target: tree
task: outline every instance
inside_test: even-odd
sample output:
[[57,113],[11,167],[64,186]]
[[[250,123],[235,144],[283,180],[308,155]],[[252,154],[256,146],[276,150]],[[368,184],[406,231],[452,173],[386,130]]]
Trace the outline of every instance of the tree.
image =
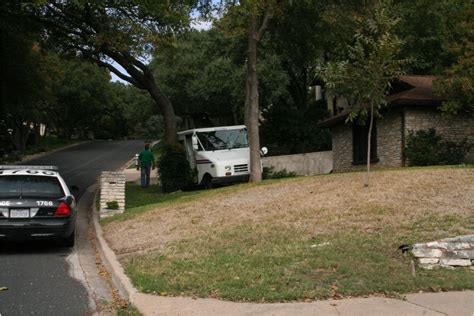
[[116,82],[111,84],[112,95],[111,104],[112,102],[111,114],[115,113],[119,113],[126,124],[123,128],[127,132],[127,136],[138,138],[143,138],[152,139],[161,138],[163,134],[163,121],[153,101],[149,97],[146,91],[138,89],[132,85],[128,85]]
[[279,8],[279,0],[245,0],[238,3],[234,1],[228,2],[228,10],[227,15],[223,18],[227,19],[229,26],[241,33],[245,33],[247,38],[246,80],[245,117],[245,124],[248,129],[250,153],[250,182],[257,182],[262,180],[261,170],[260,155],[259,122],[259,84],[257,68],[258,59],[257,54],[258,46],[267,30],[269,21],[277,12]]
[[242,92],[244,85],[243,81],[244,75],[241,54],[231,50],[236,44],[236,40],[232,38],[227,38],[216,28],[206,31],[200,31],[192,30],[178,37],[173,46],[161,50],[154,57],[151,63],[152,70],[155,74],[157,81],[173,103],[177,115],[183,118],[183,128],[200,127],[201,123],[209,125],[209,120],[218,125],[223,124],[238,124],[240,111],[239,107],[243,102],[244,96]]
[[448,99],[441,105],[441,110],[446,113],[451,114],[466,113],[470,115],[474,115],[474,4],[471,2],[466,2],[462,12],[458,13],[455,23],[454,31],[451,35],[453,39],[446,42],[443,47],[444,51],[456,56],[456,61],[444,70],[439,77],[434,83],[434,89],[436,93]]
[[268,40],[261,43],[266,51],[270,51],[279,56],[282,66],[285,70],[288,76],[288,91],[297,110],[301,113],[307,112],[311,96],[309,87],[313,80],[315,68],[315,56],[323,56],[329,51],[334,49],[336,45],[333,41],[334,36],[327,36],[328,25],[325,19],[327,11],[331,9],[330,1],[299,1],[292,4],[291,1],[282,3],[280,11],[285,12],[269,22],[273,32],[268,33]]
[[375,4],[373,11],[369,8],[367,16],[358,17],[357,21],[358,27],[355,32],[353,42],[348,45],[346,59],[333,61],[321,66],[319,73],[326,83],[327,90],[333,94],[341,95],[347,98],[352,110],[347,120],[354,123],[357,118],[359,123],[364,125],[369,118],[367,158],[367,172],[364,186],[369,187],[371,140],[374,116],[378,115],[379,109],[386,104],[385,98],[389,91],[391,81],[402,73],[402,67],[406,62],[398,57],[402,47],[402,42],[394,33],[394,29],[399,20],[391,12],[392,5],[390,1],[381,1]]
[[85,131],[93,131],[97,126],[99,121],[106,115],[110,114],[111,102],[110,75],[103,69],[101,69],[89,62],[74,60],[62,60],[56,57],[61,72],[54,86],[54,101],[45,103],[43,106],[44,111],[48,114],[48,119],[56,129],[59,136],[67,138],[74,134],[83,135]]
[[[173,143],[177,141],[176,120],[172,104],[157,85],[152,72],[145,61],[154,49],[158,47],[160,43],[168,41],[170,35],[186,27],[189,22],[189,14],[195,2],[191,0],[175,1],[171,3],[167,0],[155,1],[88,1],[84,0],[76,1],[62,1],[51,0],[27,6],[27,13],[28,17],[42,24],[47,32],[46,38],[50,44],[60,48],[62,52],[88,59],[116,74],[120,78],[139,88],[147,91],[156,103],[164,119],[165,131],[164,139],[168,143]],[[112,61],[120,65],[125,71],[119,70]]]
[[39,123],[44,117],[41,107],[46,102],[50,101],[53,97],[52,89],[58,70],[54,62],[46,52],[38,45],[39,33],[36,24],[31,24],[16,19],[14,15],[5,14],[8,12],[20,12],[21,8],[20,4],[14,1],[3,1],[0,5],[0,31],[2,44],[0,50],[1,67],[2,71],[0,78],[2,125],[10,131],[2,134],[9,136],[16,149],[21,152],[25,152],[32,126]]

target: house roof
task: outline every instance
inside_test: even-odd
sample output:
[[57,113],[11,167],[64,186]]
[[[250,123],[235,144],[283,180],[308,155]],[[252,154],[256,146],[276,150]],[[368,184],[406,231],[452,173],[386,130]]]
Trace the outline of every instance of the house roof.
[[408,85],[412,88],[387,96],[386,100],[391,104],[402,104],[419,105],[421,101],[422,103],[439,104],[443,99],[434,95],[433,90],[433,81],[435,78],[435,76],[425,76],[403,75],[398,78],[400,82]]
[[[444,100],[434,95],[432,86],[435,76],[428,75],[424,76],[418,75],[401,75],[393,84],[396,92],[387,96],[386,100],[391,108],[402,105],[416,105],[437,106]],[[340,113],[332,117],[322,121],[317,124],[318,127],[329,127],[345,120],[345,119],[352,110],[345,110]]]

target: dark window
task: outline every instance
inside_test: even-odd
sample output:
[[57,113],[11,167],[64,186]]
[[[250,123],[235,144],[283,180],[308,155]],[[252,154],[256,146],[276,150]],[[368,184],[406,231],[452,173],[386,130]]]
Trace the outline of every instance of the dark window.
[[58,179],[54,177],[34,176],[16,175],[18,176],[11,175],[0,177],[0,197],[10,197],[14,198],[21,197],[44,197],[59,198],[64,196],[64,193]]
[[[353,164],[362,164],[367,163],[368,135],[369,127],[369,123],[361,125],[354,123],[352,131],[353,143]],[[371,149],[370,158],[372,163],[378,162],[377,153],[377,132],[376,121],[374,120],[372,129],[371,142]]]

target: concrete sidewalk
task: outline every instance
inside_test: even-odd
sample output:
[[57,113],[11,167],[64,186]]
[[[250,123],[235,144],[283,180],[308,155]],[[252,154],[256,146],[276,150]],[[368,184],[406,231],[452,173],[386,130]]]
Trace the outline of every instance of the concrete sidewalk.
[[[282,315],[362,315],[366,316],[425,315],[474,316],[474,291],[408,294],[404,300],[381,297],[357,298],[337,300],[316,301],[305,303],[271,303],[266,304],[250,303],[239,303],[223,301],[215,299],[195,299],[187,297],[165,297],[148,294],[139,293],[125,274],[123,269],[114,253],[107,244],[103,236],[102,230],[98,221],[98,212],[94,209],[94,227],[97,235],[98,247],[101,253],[105,265],[111,273],[114,282],[124,298],[127,298],[143,315]],[[139,173],[134,169],[127,169],[127,181],[138,181]]]

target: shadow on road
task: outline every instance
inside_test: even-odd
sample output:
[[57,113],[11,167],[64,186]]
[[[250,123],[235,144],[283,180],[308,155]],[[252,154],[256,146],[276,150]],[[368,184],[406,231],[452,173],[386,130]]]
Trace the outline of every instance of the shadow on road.
[[17,255],[48,254],[56,254],[59,256],[68,256],[71,252],[73,248],[67,248],[60,245],[56,242],[47,240],[49,241],[35,241],[13,242],[4,242],[0,243],[0,255]]

